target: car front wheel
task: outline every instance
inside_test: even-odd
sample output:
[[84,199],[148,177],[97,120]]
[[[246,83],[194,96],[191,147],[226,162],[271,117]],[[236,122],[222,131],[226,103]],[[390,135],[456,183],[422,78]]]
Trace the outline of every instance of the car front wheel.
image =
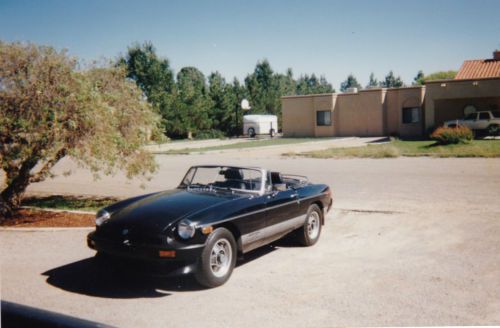
[[225,283],[230,278],[236,262],[236,242],[231,232],[224,228],[218,228],[212,232],[208,238],[206,245],[198,261],[198,267],[195,273],[195,277],[199,284],[210,288],[219,286]]
[[302,245],[307,246],[311,246],[315,244],[319,239],[321,233],[322,225],[322,213],[320,208],[315,203],[309,207],[304,225],[298,230],[298,240]]

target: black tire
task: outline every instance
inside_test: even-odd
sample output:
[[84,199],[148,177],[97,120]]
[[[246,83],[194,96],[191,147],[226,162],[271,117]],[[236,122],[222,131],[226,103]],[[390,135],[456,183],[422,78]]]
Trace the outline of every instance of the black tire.
[[271,129],[270,132],[270,137],[273,138],[276,134],[276,133],[274,129]]
[[306,246],[311,246],[315,244],[319,239],[321,234],[322,226],[323,214],[321,210],[318,205],[312,204],[308,209],[306,219],[304,225],[298,229],[297,234],[298,241],[301,245]]
[[[237,254],[235,239],[230,231],[224,228],[218,228],[209,235],[206,245],[198,261],[197,269],[195,273],[195,278],[200,285],[211,288],[221,286],[230,278],[236,262]],[[213,261],[215,258],[215,264]]]
[[254,136],[255,138],[256,132],[255,134],[255,129],[253,128],[249,128],[247,131],[248,136],[253,138]]
[[497,124],[493,124],[489,126],[488,127],[487,131],[488,135],[492,136],[496,136],[500,134],[500,126]]

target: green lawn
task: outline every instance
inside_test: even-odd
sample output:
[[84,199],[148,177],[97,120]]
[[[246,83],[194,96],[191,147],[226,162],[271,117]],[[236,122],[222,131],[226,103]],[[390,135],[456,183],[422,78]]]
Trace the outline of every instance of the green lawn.
[[34,207],[55,209],[68,210],[93,211],[96,211],[117,201],[117,199],[113,198],[88,198],[68,196],[63,196],[55,195],[57,196],[39,197],[30,197],[22,200],[22,206],[30,206]]
[[324,150],[299,153],[284,154],[290,156],[301,156],[315,158],[348,158],[352,157],[363,158],[390,158],[402,156],[411,157],[421,156],[440,157],[500,157],[500,140],[475,140],[469,143],[464,144],[446,145],[447,146],[436,145],[434,141],[410,141],[395,140],[382,144],[370,144],[365,147],[337,148],[332,148]]
[[189,154],[195,152],[201,152],[221,150],[234,149],[242,149],[260,147],[280,145],[296,144],[300,143],[316,141],[332,139],[330,138],[274,138],[272,139],[267,139],[251,141],[247,141],[231,144],[226,145],[205,147],[197,148],[193,148],[177,149],[159,152],[153,152],[156,154]]

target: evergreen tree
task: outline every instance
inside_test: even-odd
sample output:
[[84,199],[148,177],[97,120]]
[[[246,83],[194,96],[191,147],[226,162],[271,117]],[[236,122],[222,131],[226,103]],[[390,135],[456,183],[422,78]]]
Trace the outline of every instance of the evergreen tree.
[[422,70],[419,70],[417,74],[414,79],[414,83],[412,84],[419,85],[423,85],[424,79],[424,74]]
[[170,134],[176,119],[174,112],[173,105],[175,90],[175,84],[173,72],[170,67],[168,59],[160,58],[156,55],[156,51],[152,43],[148,42],[141,44],[135,44],[128,48],[126,56],[119,59],[119,64],[124,65],[127,70],[127,77],[135,81],[137,85],[141,88],[147,98],[149,103],[161,114],[163,125],[167,134]]
[[177,75],[177,95],[175,105],[179,121],[174,128],[175,133],[191,138],[196,132],[211,128],[211,122],[209,112],[212,107],[213,103],[208,95],[204,74],[194,67],[183,67]]
[[350,73],[345,81],[341,83],[340,90],[341,92],[345,92],[350,88],[356,88],[360,89],[362,88],[361,86],[355,77],[351,74]]
[[221,76],[219,72],[214,72],[208,77],[209,87],[209,96],[212,101],[213,105],[209,113],[212,124],[212,128],[227,133],[233,129],[235,113],[234,110],[234,103],[235,101],[232,86],[226,83],[225,79]]
[[373,71],[370,75],[369,80],[367,87],[367,88],[371,87],[375,87],[379,86],[379,82],[378,81],[375,77]]
[[395,88],[404,86],[404,84],[400,77],[401,76],[395,77],[395,76],[392,70],[391,70],[385,78],[385,80],[381,82],[381,86],[387,88]]

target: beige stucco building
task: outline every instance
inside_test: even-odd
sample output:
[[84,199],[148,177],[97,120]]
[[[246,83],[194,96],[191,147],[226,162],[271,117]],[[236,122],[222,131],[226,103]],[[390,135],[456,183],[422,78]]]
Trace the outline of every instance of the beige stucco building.
[[455,79],[428,82],[423,86],[416,86],[400,88],[374,88],[351,93],[340,93],[282,97],[282,132],[285,137],[367,136],[397,135],[403,137],[420,137],[445,121],[463,117],[465,108],[478,110],[500,110],[500,52],[495,51],[493,59],[472,61],[465,61]]

